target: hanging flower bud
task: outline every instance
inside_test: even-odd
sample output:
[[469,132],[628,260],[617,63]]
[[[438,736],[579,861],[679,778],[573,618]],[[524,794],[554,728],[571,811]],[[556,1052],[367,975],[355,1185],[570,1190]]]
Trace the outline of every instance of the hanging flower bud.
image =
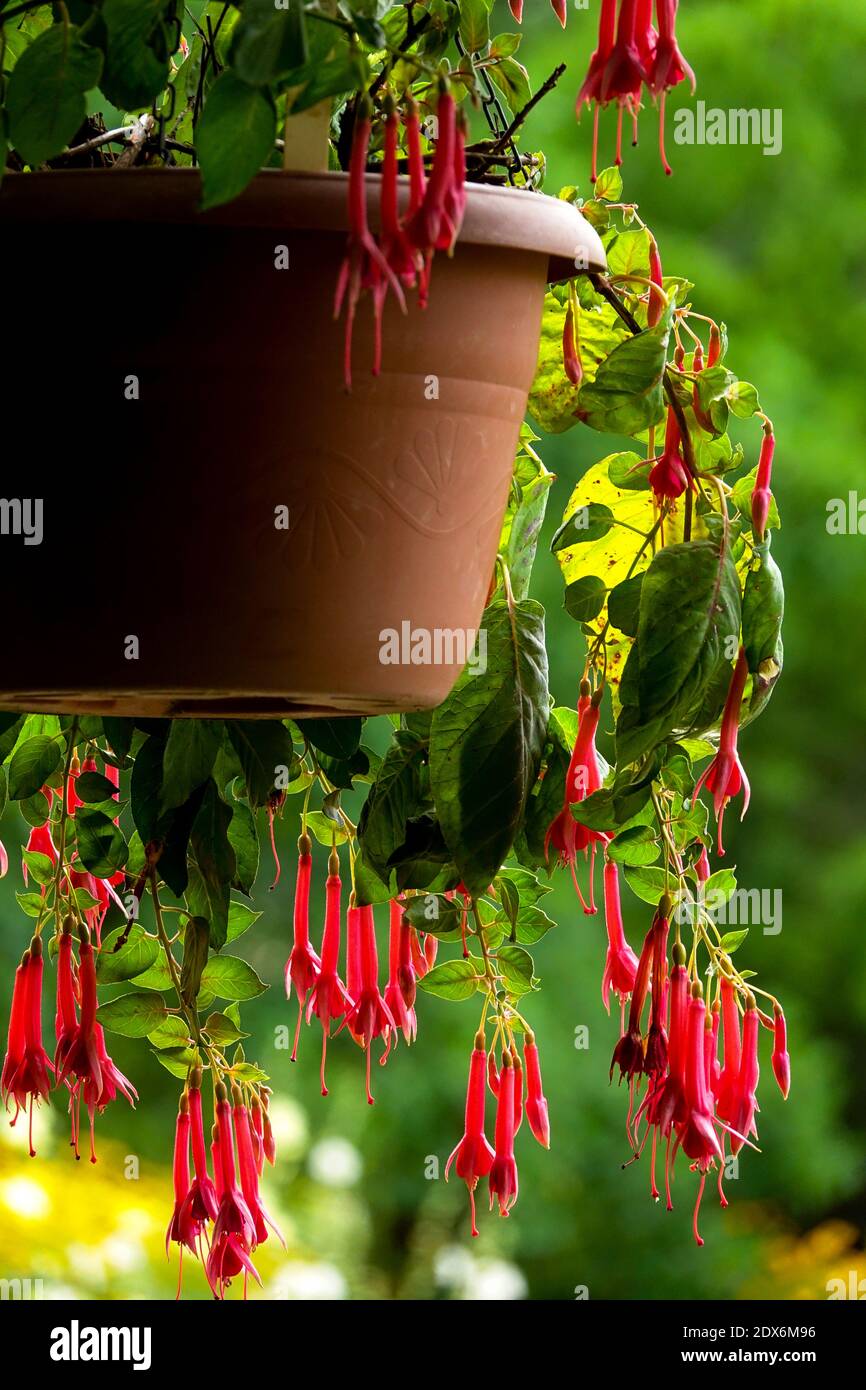
[[667,975],[667,942],[672,901],[666,893],[660,901],[652,924],[653,940],[652,952],[653,956],[650,1023],[644,1061],[644,1069],[649,1077],[660,1077],[668,1068],[668,1042],[664,1024],[666,1013],[668,980]]
[[731,1128],[731,1151],[736,1155],[751,1135],[757,1136],[754,1119],[757,1106],[756,1092],[759,1080],[758,1042],[760,1022],[753,996],[748,995],[743,1020],[742,1047],[739,1073],[733,1100],[733,1116]]
[[484,1134],[486,1094],[485,1086],[486,1056],[484,1032],[480,1030],[476,1035],[470,1066],[465,1111],[465,1127],[463,1137],[450,1155],[446,1165],[445,1176],[446,1182],[453,1162],[458,1176],[466,1182],[470,1200],[472,1235],[478,1236],[474,1195],[478,1180],[489,1173],[494,1161],[494,1153]]
[[[189,1192],[190,1182],[189,1150],[190,1146],[190,1121],[188,1097],[185,1091],[180,1097],[179,1108],[176,1123],[173,1163],[173,1177],[174,1205],[172,1215],[166,1233],[165,1242],[166,1252],[168,1256],[170,1243],[175,1242],[182,1246],[184,1239],[183,1233],[182,1212]],[[176,1297],[180,1298],[182,1271],[182,1249]]]
[[[571,805],[581,801],[601,787],[601,775],[595,743],[603,691],[601,687],[591,695],[588,682],[581,683],[581,698],[578,705],[578,733],[567,772],[563,807],[549,827],[544,844],[545,858],[549,858],[550,846],[557,850],[560,863],[568,866],[577,895],[585,913],[592,916],[597,910],[594,899],[594,868],[596,845],[607,843],[611,837],[608,833],[591,829],[576,821],[571,812]],[[589,905],[584,899],[576,876],[575,863],[577,853],[591,848]]]
[[15,1100],[15,1115],[10,1123],[14,1124],[25,1097],[16,1093],[15,1078],[24,1057],[26,1042],[26,1023],[28,986],[27,981],[31,960],[29,950],[23,956],[16,970],[8,1031],[7,1046],[0,1084],[4,1106],[8,1111],[10,1096]]
[[673,501],[679,498],[689,485],[690,481],[681,447],[682,440],[679,424],[674,410],[669,406],[667,413],[666,428],[663,453],[656,459],[649,475],[649,482],[657,503],[661,504],[664,500]]
[[319,974],[309,994],[306,1010],[307,1022],[315,1014],[323,1025],[323,1040],[320,1074],[322,1095],[328,1094],[325,1078],[326,1055],[331,1021],[340,1017],[353,1008],[354,1002],[338,975],[338,963],[341,929],[341,880],[339,874],[339,859],[336,850],[332,850],[329,858],[326,888],[326,912]]
[[396,1027],[402,1033],[408,1045],[415,1039],[417,1032],[417,1021],[414,1006],[416,994],[416,978],[411,952],[412,926],[403,920],[403,905],[396,899],[389,903],[389,977],[385,992],[385,1003],[395,1021]]
[[525,1035],[524,1046],[524,1061],[527,1082],[526,1115],[531,1132],[539,1144],[547,1150],[550,1146],[550,1130],[548,1104],[543,1092],[539,1053],[534,1034],[529,1032]]
[[711,368],[717,364],[721,356],[722,344],[720,329],[714,321],[711,325],[708,345],[707,368]]
[[563,29],[566,29],[567,17],[567,0],[551,0],[551,6]]
[[607,100],[602,95],[602,84],[609,60],[613,51],[616,26],[616,0],[601,0],[598,41],[597,46],[591,57],[587,73],[576,100],[576,110],[579,118],[584,104],[594,107],[591,181],[595,183],[597,176],[597,158],[599,115],[600,107]]
[[309,934],[309,899],[312,868],[311,843],[310,837],[304,832],[297,843],[299,854],[293,914],[293,947],[285,968],[286,996],[290,998],[293,984],[298,998],[298,1014],[291,1060],[296,1061],[301,1022],[306,1001],[320,973],[321,961],[311,946]]
[[567,378],[575,386],[580,385],[583,375],[583,371],[578,342],[579,320],[579,312],[576,293],[573,284],[569,284],[568,303],[563,333],[563,361]]
[[711,870],[708,858],[706,847],[702,845],[701,853],[695,864],[695,872],[698,883],[702,884],[706,883],[711,874]]
[[771,1059],[772,1069],[783,1098],[787,1099],[790,1089],[791,1069],[790,1058],[787,1048],[787,1030],[785,1017],[780,1005],[775,1002],[773,1011],[774,1025],[774,1047]]
[[620,1083],[625,1076],[630,1080],[644,1072],[644,1051],[641,1027],[641,1018],[649,987],[655,937],[654,928],[650,927],[645,937],[637,969],[633,988],[627,1028],[615,1047],[610,1068],[611,1080],[615,1065],[620,1067]]
[[654,63],[647,80],[653,94],[659,97],[659,150],[665,174],[670,175],[672,171],[665,153],[665,112],[667,92],[688,77],[694,94],[696,81],[694,73],[684,58],[678,46],[675,33],[675,23],[678,0],[657,0],[658,32]]
[[497,1200],[500,1216],[507,1217],[518,1196],[518,1176],[514,1152],[515,1118],[515,1071],[510,1053],[506,1050],[503,1054],[503,1064],[500,1072],[495,1131],[495,1156],[489,1175],[490,1209]]
[[772,494],[770,490],[775,443],[775,439],[772,426],[768,420],[764,426],[764,430],[756,478],[751,500],[752,527],[755,539],[759,542],[763,541],[767,525]]
[[244,1271],[262,1283],[249,1255],[256,1245],[256,1226],[252,1215],[237,1182],[231,1111],[225,1086],[219,1082],[216,1087],[217,1134],[214,1155],[215,1163],[218,1157],[221,1170],[221,1187],[218,1212],[206,1265],[208,1281],[216,1299],[223,1299],[230,1280]]
[[371,1046],[374,1039],[383,1035],[386,1057],[390,1047],[390,1038],[397,1025],[391,1012],[380,993],[378,979],[378,959],[373,911],[371,905],[359,908],[360,920],[360,990],[357,1001],[347,1015],[345,1024],[366,1050],[366,1097],[369,1105],[374,1103],[370,1085],[371,1073]]
[[[659,291],[663,291],[663,275],[661,259],[657,243],[654,237],[650,236],[650,279],[653,286],[657,286]],[[657,325],[661,317],[666,304],[666,298],[663,292],[657,293],[651,289],[649,296],[649,300],[647,312],[647,325],[651,328]]]
[[611,989],[618,995],[622,1005],[633,991],[639,960],[625,938],[621,909],[618,864],[609,860],[604,867],[604,884],[605,916],[608,944],[605,966],[602,982],[602,999],[608,1014],[610,1010],[610,995]]
[[517,23],[522,23],[523,9],[524,0],[509,0],[509,4],[512,15]]
[[744,690],[748,675],[748,667],[745,650],[741,647],[726,701],[721,726],[719,750],[698,780],[693,796],[695,802],[703,786],[713,793],[718,827],[718,853],[724,855],[722,836],[724,815],[728,802],[743,789],[744,799],[741,821],[747,812],[750,800],[750,785],[738,755],[737,742],[740,709]]
[[212,1180],[208,1171],[204,1132],[201,1089],[202,1069],[195,1066],[190,1072],[187,1091],[193,1164],[193,1177],[184,1200],[180,1216],[181,1239],[186,1247],[201,1259],[203,1255],[202,1242],[206,1223],[216,1219],[219,1207],[218,1193],[221,1182],[221,1159],[214,1162],[214,1173],[217,1183]]

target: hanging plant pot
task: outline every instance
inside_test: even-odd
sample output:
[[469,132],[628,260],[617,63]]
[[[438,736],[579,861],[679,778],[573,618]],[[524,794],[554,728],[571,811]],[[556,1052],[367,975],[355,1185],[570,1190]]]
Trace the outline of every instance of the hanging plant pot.
[[[343,326],[332,319],[334,288],[346,238],[346,177],[265,172],[233,203],[201,216],[195,171],[53,171],[6,178],[0,208],[9,274],[4,289],[4,327],[11,358],[5,393],[26,431],[27,449],[6,473],[0,577],[21,646],[0,668],[0,707],[168,715],[365,713],[436,706],[455,683],[482,612],[506,504],[516,443],[535,366],[545,283],[605,264],[598,235],[569,203],[523,191],[472,185],[457,252],[435,259],[429,309],[386,307],[382,375],[372,378],[372,314],[368,301],[358,307],[351,395],[343,386]],[[375,226],[379,179],[370,176],[369,215]]]

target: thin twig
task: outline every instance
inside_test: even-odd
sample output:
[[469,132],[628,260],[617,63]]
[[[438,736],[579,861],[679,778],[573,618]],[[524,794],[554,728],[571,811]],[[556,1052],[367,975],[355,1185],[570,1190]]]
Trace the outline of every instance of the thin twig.
[[560,63],[544,83],[517,114],[513,118],[510,124],[498,139],[493,142],[492,149],[499,150],[510,141],[535,107],[555,86],[567,69],[566,63]]

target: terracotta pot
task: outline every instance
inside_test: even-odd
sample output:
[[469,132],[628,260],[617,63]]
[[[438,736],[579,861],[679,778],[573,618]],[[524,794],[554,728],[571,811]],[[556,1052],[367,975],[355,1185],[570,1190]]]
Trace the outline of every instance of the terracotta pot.
[[[202,216],[195,171],[59,171],[6,177],[0,203],[7,273],[3,296],[7,415],[19,425],[18,467],[5,466],[4,494],[43,498],[42,544],[25,544],[23,535],[0,535],[0,567],[7,633],[0,648],[0,707],[158,715],[320,714],[434,707],[448,692],[462,667],[459,647],[440,664],[382,664],[383,631],[465,632],[477,628],[491,575],[519,431],[535,366],[544,285],[583,266],[604,268],[598,235],[570,205],[536,193],[472,186],[463,231],[453,258],[436,257],[429,310],[387,305],[382,376],[371,378],[372,322],[369,301],[360,306],[355,336],[354,390],[347,395],[342,380],[342,326],[331,317],[334,287],[345,242],[345,176],[262,173],[238,201]],[[375,226],[379,179],[370,176],[370,216]],[[15,509],[0,517],[14,531]]]

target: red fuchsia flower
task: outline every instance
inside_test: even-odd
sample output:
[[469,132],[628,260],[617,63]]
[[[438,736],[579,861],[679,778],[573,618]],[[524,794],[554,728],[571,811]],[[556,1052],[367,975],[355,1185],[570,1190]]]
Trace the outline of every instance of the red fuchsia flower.
[[523,1122],[524,1108],[524,1083],[523,1068],[519,1053],[516,1046],[512,1044],[510,1052],[514,1074],[513,1092],[514,1110],[514,1132],[515,1138]]
[[729,977],[722,975],[720,985],[723,1044],[723,1062],[716,1099],[717,1112],[721,1120],[730,1124],[734,1122],[735,1098],[738,1083],[741,1053],[739,1014],[735,986]]
[[326,1055],[331,1021],[340,1018],[353,1007],[354,1002],[338,975],[338,963],[341,928],[341,880],[339,874],[339,860],[336,850],[331,850],[328,866],[329,872],[326,884],[326,909],[320,972],[307,1001],[306,1015],[308,1023],[314,1013],[320,1019],[323,1029],[323,1042],[320,1074],[322,1095],[328,1094],[325,1078]]
[[[398,150],[399,120],[395,103],[389,93],[385,102],[386,117],[383,156],[380,209],[381,213],[380,247],[386,260],[400,280],[408,287],[415,287],[421,262],[400,222],[398,203]],[[387,281],[383,281],[377,289],[377,313],[381,318],[381,308],[387,292]]]
[[657,325],[661,317],[667,301],[663,289],[663,272],[661,259],[657,243],[654,237],[650,235],[650,252],[649,257],[650,279],[653,286],[658,287],[658,291],[650,289],[647,313],[647,325],[651,328]]
[[[192,1253],[202,1259],[202,1242],[206,1223],[216,1220],[219,1208],[217,1188],[208,1171],[203,1121],[201,1087],[202,1072],[200,1067],[194,1067],[190,1073],[187,1091],[193,1164],[193,1177],[183,1202],[180,1221],[181,1240]],[[215,1163],[214,1168],[215,1177],[221,1178],[221,1167]]]
[[615,163],[618,167],[622,163],[622,125],[624,110],[630,111],[636,124],[642,85],[649,80],[643,64],[637,42],[637,12],[638,0],[622,0],[615,40],[603,72],[600,85],[600,100],[603,105],[614,99],[617,103],[618,113]]
[[269,1105],[268,1098],[270,1094],[267,1087],[261,1087],[262,1120],[263,1126],[262,1141],[264,1156],[272,1167],[276,1164],[276,1145],[269,1113]]
[[[588,682],[582,681],[578,706],[578,732],[567,772],[563,808],[551,824],[545,838],[545,857],[549,858],[550,845],[557,850],[560,863],[569,867],[576,892],[585,913],[592,916],[597,910],[594,899],[594,868],[596,844],[607,844],[611,836],[605,832],[591,829],[574,820],[570,807],[600,789],[601,775],[595,743],[603,692],[600,687],[590,696]],[[590,902],[586,904],[577,880],[575,862],[577,853],[591,848],[590,879]]]
[[663,452],[656,460],[649,474],[649,482],[657,503],[661,505],[665,500],[674,501],[679,498],[689,485],[690,481],[681,448],[682,441],[679,424],[673,409],[668,407],[665,437]]
[[551,6],[563,29],[565,29],[567,21],[567,0],[551,0]]
[[182,1213],[189,1192],[190,1182],[190,1164],[189,1160],[190,1140],[190,1121],[188,1096],[185,1091],[180,1097],[179,1108],[176,1123],[173,1163],[173,1181],[174,1203],[173,1212],[166,1231],[165,1244],[167,1257],[169,1253],[169,1246],[173,1242],[180,1246],[180,1260],[176,1298],[180,1298],[182,1275],[182,1264],[184,1239]]
[[347,1015],[345,1023],[366,1050],[366,1097],[369,1105],[374,1103],[370,1085],[371,1065],[371,1046],[374,1039],[382,1035],[385,1046],[382,1062],[386,1058],[390,1049],[391,1037],[397,1026],[390,1010],[380,993],[378,979],[378,958],[372,905],[360,907],[360,989],[357,1001]]
[[[667,1061],[668,1069],[667,1074],[648,1096],[646,1104],[649,1124],[656,1127],[662,1137],[669,1140],[674,1126],[685,1121],[685,1088],[689,995],[689,982],[685,950],[680,942],[675,942],[672,951],[673,964],[670,983],[670,1005]],[[670,1143],[666,1165],[667,1209],[672,1210],[670,1191]],[[653,1174],[653,1191],[655,1186]]]
[[518,1175],[514,1152],[515,1120],[515,1071],[510,1053],[505,1050],[499,1080],[495,1133],[495,1155],[489,1175],[490,1209],[498,1201],[500,1217],[507,1217],[518,1196]]
[[646,72],[650,73],[654,64],[658,37],[652,22],[653,16],[653,0],[638,0],[635,25],[635,40],[643,67]]
[[279,1230],[268,1214],[261,1200],[259,1189],[259,1172],[256,1161],[250,1117],[240,1087],[232,1085],[233,1120],[241,1189],[245,1201],[254,1220],[257,1246],[263,1244],[268,1238],[268,1226],[274,1231],[285,1249],[285,1242]]
[[721,1069],[718,1057],[718,1041],[720,1029],[720,1005],[717,998],[713,1003],[711,1013],[711,1019],[708,1023],[705,1039],[706,1049],[706,1083],[713,1096],[717,1097],[720,1085]]
[[773,1011],[774,1025],[774,1047],[771,1059],[771,1063],[774,1075],[783,1098],[787,1099],[790,1090],[791,1070],[790,1057],[787,1048],[787,1029],[785,1017],[780,1005],[775,1002]]
[[31,958],[28,950],[23,956],[16,970],[8,1031],[7,1046],[0,1082],[4,1107],[8,1112],[10,1096],[14,1097],[16,1104],[15,1115],[10,1123],[14,1124],[22,1104],[14,1090],[14,1080],[24,1057],[26,1042],[26,1016],[27,1012],[28,976]]
[[402,1032],[407,1044],[412,1044],[417,1034],[417,1020],[414,1006],[416,995],[416,980],[411,947],[412,927],[403,920],[403,907],[399,901],[393,899],[389,905],[389,977],[385,992],[385,1003],[395,1021],[396,1029]]
[[[43,974],[43,954],[41,937],[34,936],[22,962],[24,991],[23,1000],[23,1012],[18,1023],[19,1038],[23,1043],[15,1070],[8,1087],[16,1102],[16,1118],[19,1110],[28,1109],[29,1156],[35,1156],[32,1131],[34,1102],[48,1101],[51,1085],[50,1074],[54,1074],[54,1067],[43,1047],[41,1014]],[[15,1012],[13,999],[13,1017]]]
[[698,883],[704,885],[711,875],[711,870],[708,858],[706,847],[702,846],[700,855],[695,865],[695,872]]
[[650,927],[644,939],[633,988],[627,1027],[614,1049],[610,1069],[611,1080],[615,1066],[620,1068],[620,1082],[627,1077],[631,1085],[634,1077],[639,1076],[644,1072],[644,1048],[641,1027],[641,1018],[649,987],[655,937],[654,927]]
[[741,646],[726,701],[721,726],[719,750],[696,783],[693,802],[703,786],[713,793],[718,829],[718,854],[724,855],[722,836],[724,815],[728,802],[742,790],[745,794],[741,821],[747,812],[751,795],[749,782],[738,755],[737,742],[740,707],[748,674],[748,667],[745,652]]
[[578,342],[578,335],[579,315],[576,303],[576,297],[570,287],[568,305],[563,332],[563,360],[565,372],[568,379],[574,386],[579,386],[583,376],[583,371]]
[[68,918],[63,924],[58,949],[57,972],[57,996],[55,1022],[56,1048],[54,1058],[55,1067],[60,1075],[68,1052],[74,1040],[78,1022],[76,1007],[77,1000],[71,923]]
[[461,230],[468,199],[466,180],[466,146],[468,131],[466,118],[462,110],[457,109],[455,121],[453,159],[453,175],[445,202],[443,217],[443,226],[437,246],[437,250],[444,250],[451,254]]
[[756,478],[751,500],[752,529],[757,542],[763,541],[768,519],[771,500],[770,486],[775,445],[775,439],[772,426],[768,420],[764,426],[764,430]]
[[206,1265],[208,1281],[215,1297],[223,1299],[231,1279],[244,1272],[262,1283],[249,1255],[256,1245],[256,1224],[237,1182],[231,1111],[225,1086],[219,1082],[216,1087],[217,1135],[215,1162],[218,1154],[221,1171],[221,1187],[218,1212]]
[[[26,847],[27,852],[41,853],[49,858],[52,864],[56,865],[58,856],[51,834],[49,822],[47,822],[41,826],[31,828]],[[22,862],[22,872],[25,888],[28,884],[28,871],[26,861]],[[41,891],[44,895],[44,885]]]
[[666,1072],[668,1063],[668,1041],[665,1026],[668,984],[667,967],[667,945],[671,900],[666,896],[661,900],[652,924],[653,940],[652,954],[653,958],[651,992],[651,1013],[644,1060],[644,1069],[649,1078],[658,1079]]
[[594,106],[591,181],[595,183],[597,176],[597,159],[599,112],[604,100],[601,93],[602,82],[614,45],[616,25],[616,0],[602,0],[600,12],[598,44],[591,57],[587,73],[576,100],[576,111],[579,119],[584,104]]
[[534,1034],[528,1031],[524,1040],[524,1063],[526,1075],[527,1089],[525,1111],[530,1130],[539,1144],[547,1150],[550,1146],[550,1128],[548,1103],[543,1092],[539,1053]]
[[678,46],[675,33],[675,24],[678,0],[657,0],[658,34],[654,62],[647,81],[654,95],[659,96],[660,125],[659,130],[659,149],[665,174],[669,176],[672,171],[665,153],[665,108],[667,92],[688,77],[694,94],[696,83],[695,74],[684,58]]
[[524,0],[509,0],[509,4],[512,15],[517,23],[522,23],[523,9]]
[[407,101],[405,111],[406,144],[408,160],[410,193],[407,214],[407,221],[411,220],[423,204],[426,188],[426,176],[422,148],[419,112],[416,102],[410,97]]
[[455,206],[455,184],[460,172],[460,156],[458,140],[456,105],[444,78],[440,82],[437,110],[438,136],[431,174],[425,188],[423,201],[407,222],[406,230],[411,243],[424,260],[424,270],[422,274],[420,301],[425,306],[428,298],[430,271],[433,255],[436,249],[450,250],[459,229],[452,220],[454,210],[463,194],[458,192]]
[[604,883],[605,917],[608,941],[608,946],[601,990],[603,1003],[608,1013],[610,1012],[610,993],[612,989],[619,997],[623,1011],[626,999],[633,991],[639,960],[625,938],[622,917],[619,884],[619,872],[617,862],[607,861],[604,867]]
[[305,1003],[320,973],[321,961],[311,945],[309,934],[309,899],[312,868],[311,841],[307,834],[303,833],[297,842],[299,854],[293,914],[293,946],[285,968],[285,982],[287,998],[291,998],[291,991],[293,984],[298,1000],[298,1014],[291,1060],[296,1061],[302,1017]]
[[698,1230],[698,1218],[707,1172],[714,1163],[723,1161],[722,1150],[714,1127],[712,1097],[706,1085],[705,1046],[705,1032],[706,1012],[700,982],[695,982],[692,987],[692,995],[688,1007],[688,1022],[685,1079],[685,1118],[677,1130],[677,1140],[701,1176],[693,1217],[693,1228],[696,1244],[704,1245]]
[[[351,390],[351,359],[354,322],[357,305],[364,289],[375,289],[381,276],[391,286],[404,312],[406,307],[402,286],[378,246],[368,226],[366,195],[366,164],[371,132],[372,106],[365,94],[359,103],[354,127],[349,176],[349,231],[346,254],[340,269],[335,296],[334,317],[338,319],[346,303],[346,319],[344,361],[344,377],[347,390]],[[378,363],[374,368],[374,374],[378,372]]]
[[412,961],[417,979],[422,978],[435,964],[439,945],[438,938],[429,933],[424,933],[422,942],[420,933],[413,929],[411,937],[411,943]]
[[721,354],[722,344],[721,334],[717,324],[714,321],[711,325],[708,344],[707,367],[711,368],[716,365],[720,358]]
[[453,1162],[458,1176],[466,1182],[470,1200],[472,1235],[477,1237],[475,1190],[478,1181],[490,1173],[494,1160],[494,1152],[484,1134],[486,1097],[486,1046],[483,1030],[476,1034],[470,1066],[465,1111],[465,1127],[463,1136],[448,1158],[445,1174],[446,1182]]
[[746,998],[746,1006],[743,1018],[742,1047],[737,1084],[732,1096],[731,1147],[732,1153],[737,1154],[750,1136],[758,1137],[754,1119],[757,1108],[756,1092],[759,1080],[758,1039],[760,1027],[759,1015],[753,996],[749,994]]
[[[350,904],[347,912],[346,927],[346,986],[353,1003],[359,999],[362,987],[361,978],[361,958],[362,954],[361,933],[361,914],[353,892],[350,896]],[[347,1016],[346,1025],[354,1040],[363,1046],[362,1036],[357,1030],[351,1013]]]

